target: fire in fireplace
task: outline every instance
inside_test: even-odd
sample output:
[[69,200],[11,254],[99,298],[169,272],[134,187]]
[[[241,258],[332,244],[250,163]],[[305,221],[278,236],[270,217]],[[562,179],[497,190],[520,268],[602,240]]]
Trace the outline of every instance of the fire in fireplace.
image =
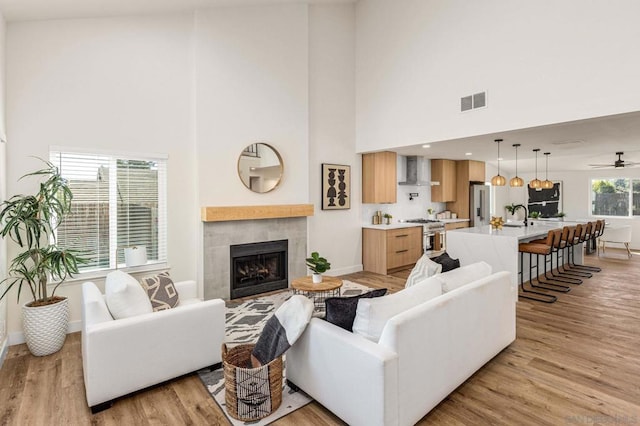
[[231,264],[230,294],[232,299],[280,289],[288,288],[287,256],[288,250],[288,240],[279,240],[264,242],[234,245],[230,245]]

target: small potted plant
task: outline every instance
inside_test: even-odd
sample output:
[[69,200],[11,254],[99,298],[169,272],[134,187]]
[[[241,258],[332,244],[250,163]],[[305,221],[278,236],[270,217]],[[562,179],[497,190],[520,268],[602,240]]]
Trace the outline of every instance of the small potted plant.
[[434,220],[435,218],[435,213],[433,209],[432,208],[428,208],[427,211],[427,218],[430,220]]
[[385,219],[386,224],[389,225],[391,224],[391,220],[393,216],[391,214],[387,213],[386,212],[383,216]]
[[521,220],[522,220],[517,213],[517,210],[523,205],[519,204],[511,203],[513,204],[507,205],[506,204],[505,208],[509,214],[508,220],[509,219],[514,221]]
[[312,252],[310,257],[306,259],[306,264],[312,272],[312,279],[313,283],[318,283],[322,282],[322,275],[320,275],[330,269],[331,265],[326,258],[320,256],[318,252]]
[[540,212],[535,211],[531,211],[533,212],[530,212],[529,217],[532,219],[539,219],[540,217]]
[[566,216],[566,213],[562,212],[558,212],[556,215],[556,217],[557,217],[559,221],[564,221],[564,217]]

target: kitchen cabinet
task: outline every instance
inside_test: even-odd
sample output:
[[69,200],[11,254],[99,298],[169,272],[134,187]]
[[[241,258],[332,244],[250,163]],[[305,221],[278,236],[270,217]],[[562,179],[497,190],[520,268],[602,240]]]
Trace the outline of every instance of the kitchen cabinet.
[[436,159],[431,159],[431,181],[436,181],[440,183],[437,185],[431,186],[431,202],[451,202],[456,200],[456,185],[457,181],[456,170],[456,163],[454,160]]
[[470,184],[473,182],[485,182],[485,163],[473,160],[456,161],[456,197],[455,201],[446,203],[447,210],[457,213],[457,217],[463,219],[470,219],[470,209],[469,205],[470,195]]
[[363,228],[363,270],[382,274],[387,274],[414,265],[423,253],[422,241],[423,241],[423,226],[410,227],[384,230],[384,229]]
[[464,221],[462,222],[458,222],[446,223],[445,226],[445,230],[447,231],[456,229],[465,228],[469,227],[469,223],[468,221]]
[[386,151],[384,152],[370,153],[362,155],[362,203],[396,203],[397,199],[397,153]]

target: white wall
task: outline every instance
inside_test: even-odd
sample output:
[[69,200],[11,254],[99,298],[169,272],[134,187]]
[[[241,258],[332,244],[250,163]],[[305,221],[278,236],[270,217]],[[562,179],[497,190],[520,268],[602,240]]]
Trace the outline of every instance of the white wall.
[[[640,2],[629,0],[611,2],[585,2],[581,0],[520,2],[493,0],[474,2],[463,0],[362,0],[357,3],[356,99],[357,123],[357,151],[362,152],[489,133],[640,110],[640,78],[640,62],[635,54],[640,33],[637,18],[640,14]],[[460,114],[460,97],[486,90],[488,94],[488,108]]]
[[[308,68],[308,14],[306,5],[279,4],[270,6],[224,7],[198,11],[196,18],[195,49],[196,132],[199,192],[198,197],[201,206],[247,205],[305,203],[309,202],[307,161],[308,157],[308,129],[309,101]],[[284,175],[279,188],[267,194],[256,194],[247,189],[237,176],[237,160],[242,150],[248,145],[257,142],[266,142],[278,150],[284,162]]]
[[[6,140],[5,111],[5,44],[6,28],[4,18],[0,12],[0,139]],[[2,365],[4,349],[7,342],[7,301],[5,297],[0,302],[0,366]],[[0,203],[6,199],[6,143],[0,141]],[[0,240],[0,281],[6,277],[7,246],[5,240]],[[0,296],[5,290],[5,283],[0,286]]]
[[[317,215],[309,219],[309,249],[322,251],[332,262],[336,273],[349,272],[361,268],[360,233],[360,158],[355,154],[354,59],[354,5],[309,6],[298,4],[278,4],[266,6],[218,7],[189,14],[11,23],[8,28],[7,56],[8,70],[8,194],[31,191],[33,184],[17,183],[17,178],[39,166],[31,155],[47,158],[50,145],[144,152],[164,152],[169,154],[168,187],[168,255],[173,277],[179,280],[202,277],[202,229],[199,208],[205,206],[315,203]],[[237,176],[237,156],[246,145],[260,141],[274,145],[282,156],[285,169],[281,186],[268,194],[255,194],[246,189]],[[352,209],[345,212],[324,212],[320,210],[320,163],[333,162],[352,165]],[[70,298],[71,322],[80,320],[80,281],[62,285],[57,293]],[[9,332],[21,332],[20,307],[12,301],[9,305]]]
[[[315,215],[309,219],[309,252],[317,251],[332,263],[331,276],[361,270],[361,230],[360,226],[361,162],[360,156],[355,154],[355,101],[354,97],[355,83],[354,77],[355,33],[355,9],[353,5],[312,5],[309,11],[309,59],[310,69],[309,88],[310,98],[309,115],[309,189],[310,201],[315,205]],[[321,163],[351,165],[351,208],[347,210],[321,210]]]
[[[7,34],[7,130],[8,194],[33,192],[34,180],[17,182],[20,176],[42,165],[31,155],[47,159],[50,145],[135,152],[167,153],[169,157],[168,176],[168,256],[174,279],[195,278],[198,223],[195,177],[195,152],[191,128],[192,108],[191,15],[26,22],[9,24]],[[65,284],[57,293],[70,297],[71,321],[80,319],[80,282]],[[20,307],[15,302],[16,294],[9,294],[9,332],[21,331]],[[28,301],[23,295],[21,303]]]

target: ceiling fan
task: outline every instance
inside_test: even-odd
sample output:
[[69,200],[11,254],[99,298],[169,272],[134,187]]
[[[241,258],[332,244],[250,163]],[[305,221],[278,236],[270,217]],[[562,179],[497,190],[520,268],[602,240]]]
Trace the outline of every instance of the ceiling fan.
[[629,167],[637,165],[639,165],[640,163],[628,161],[626,162],[620,158],[625,153],[623,152],[615,152],[618,157],[618,158],[614,163],[606,164],[590,164],[588,165],[594,168],[602,168],[611,167],[620,168]]

